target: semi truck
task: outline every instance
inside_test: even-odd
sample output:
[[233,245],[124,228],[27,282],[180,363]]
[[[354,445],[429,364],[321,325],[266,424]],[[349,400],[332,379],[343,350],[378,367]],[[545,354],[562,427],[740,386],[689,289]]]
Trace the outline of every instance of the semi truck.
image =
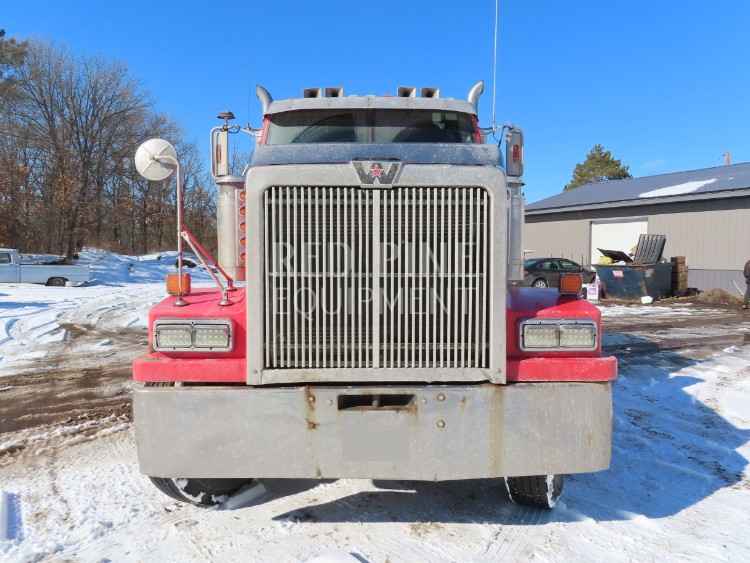
[[50,286],[80,285],[90,281],[90,268],[86,266],[40,263],[31,261],[27,263],[23,261],[22,256],[17,249],[0,248],[0,283],[32,283]]
[[[140,469],[164,494],[207,507],[273,478],[455,481],[494,478],[513,502],[551,509],[561,494],[564,475],[605,470],[610,464],[612,428],[612,386],[617,374],[616,358],[603,356],[600,310],[580,297],[581,274],[562,275],[558,288],[523,287],[523,133],[511,124],[498,131],[479,127],[478,106],[484,83],[477,82],[463,99],[442,97],[438,88],[399,87],[394,96],[345,95],[341,87],[304,89],[302,97],[276,100],[263,86],[256,87],[263,120],[260,128],[234,126],[231,111],[218,115],[224,122],[211,131],[211,169],[218,188],[218,260],[214,260],[181,221],[179,158],[168,142],[151,139],[137,151],[136,166],[149,179],[163,180],[176,170],[178,206],[178,271],[167,278],[168,296],[149,311],[149,352],[134,361],[134,420]],[[230,173],[230,135],[243,131],[254,136],[256,145],[249,165],[240,176]],[[216,288],[193,289],[179,259],[184,242],[213,276]],[[500,143],[488,141],[497,132]]]

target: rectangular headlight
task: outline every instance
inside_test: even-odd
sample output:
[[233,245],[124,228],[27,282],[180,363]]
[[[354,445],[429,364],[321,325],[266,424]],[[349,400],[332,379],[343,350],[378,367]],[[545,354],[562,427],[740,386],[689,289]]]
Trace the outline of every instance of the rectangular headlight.
[[225,325],[195,325],[194,330],[194,345],[196,348],[229,349],[231,343],[229,326]]
[[157,351],[193,351],[216,352],[230,352],[233,347],[232,323],[227,319],[197,319],[193,320],[187,319],[160,319],[155,321],[153,329],[153,348]]
[[556,348],[559,346],[559,339],[557,325],[553,324],[546,323],[542,324],[525,324],[523,327],[523,348],[539,348],[543,349]]
[[155,348],[160,349],[175,349],[173,348],[189,349],[192,345],[192,330],[191,325],[176,325],[162,324],[155,326],[154,330]]
[[560,319],[560,320],[546,319],[542,320],[530,320],[522,322],[520,333],[520,348],[527,351],[582,350],[595,350],[597,343],[597,328],[595,323],[591,321],[584,321]]
[[560,348],[592,349],[596,347],[596,327],[592,324],[562,324],[560,327]]

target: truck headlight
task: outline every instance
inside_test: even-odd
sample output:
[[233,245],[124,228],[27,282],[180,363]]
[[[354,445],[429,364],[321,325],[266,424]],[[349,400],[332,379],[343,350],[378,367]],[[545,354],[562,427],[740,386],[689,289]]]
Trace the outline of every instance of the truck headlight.
[[520,348],[525,351],[581,350],[586,351],[595,350],[597,345],[597,325],[592,321],[537,319],[532,319],[520,323]]
[[155,327],[154,332],[154,347],[157,349],[167,349],[184,348],[189,349],[192,345],[192,330],[190,325],[184,325],[160,324]]
[[584,323],[580,324],[576,323],[559,325],[560,345],[561,348],[592,349],[596,348],[596,327],[594,324]]
[[198,351],[221,352],[231,351],[233,346],[232,333],[232,326],[230,320],[214,320],[198,319],[194,320],[182,319],[160,319],[154,322],[153,335],[153,348],[157,351]]
[[555,348],[559,346],[559,339],[558,330],[555,325],[546,323],[542,324],[526,324],[523,329],[523,344],[525,348]]
[[196,348],[226,349],[230,347],[230,331],[228,325],[200,325],[196,324],[194,327],[194,339],[193,343]]

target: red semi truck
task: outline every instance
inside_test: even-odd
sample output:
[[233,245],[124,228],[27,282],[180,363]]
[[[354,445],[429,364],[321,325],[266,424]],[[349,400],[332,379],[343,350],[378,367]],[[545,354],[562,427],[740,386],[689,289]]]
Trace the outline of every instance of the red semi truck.
[[[486,143],[476,115],[483,84],[478,82],[463,100],[441,97],[437,88],[399,88],[396,96],[345,96],[341,88],[308,88],[301,98],[274,100],[263,86],[256,89],[263,111],[262,129],[231,125],[231,112],[211,134],[212,172],[219,188],[217,264],[178,220],[179,251],[185,241],[213,275],[217,289],[192,289],[182,268],[167,280],[170,295],[149,312],[149,352],[134,362],[134,414],[140,469],[166,494],[183,501],[209,506],[266,478],[352,478],[444,481],[481,478],[502,478],[512,501],[551,508],[562,491],[563,475],[607,469],[611,456],[612,384],[618,371],[615,358],[602,356],[600,311],[580,297],[580,275],[563,276],[559,290],[518,287],[523,278],[522,133],[513,126],[504,127],[505,159],[499,145]],[[180,200],[179,158],[167,142],[151,139],[136,154],[137,168],[150,180],[164,180],[176,169]],[[240,130],[257,137],[251,163],[240,177],[229,174],[229,137]]]

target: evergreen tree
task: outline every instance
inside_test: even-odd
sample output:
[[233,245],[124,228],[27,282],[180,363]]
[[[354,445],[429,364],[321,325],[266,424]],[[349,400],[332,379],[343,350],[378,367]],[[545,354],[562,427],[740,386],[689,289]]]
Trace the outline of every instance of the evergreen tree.
[[609,150],[605,150],[602,145],[596,144],[589,152],[584,162],[578,163],[575,167],[571,181],[563,189],[567,191],[588,183],[594,183],[606,180],[629,178],[631,177],[628,166],[623,166],[620,160],[614,158]]
[[13,39],[7,39],[5,30],[0,29],[0,103],[3,103],[3,97],[10,95],[13,84],[13,73],[23,62],[27,47],[26,43],[18,42]]

